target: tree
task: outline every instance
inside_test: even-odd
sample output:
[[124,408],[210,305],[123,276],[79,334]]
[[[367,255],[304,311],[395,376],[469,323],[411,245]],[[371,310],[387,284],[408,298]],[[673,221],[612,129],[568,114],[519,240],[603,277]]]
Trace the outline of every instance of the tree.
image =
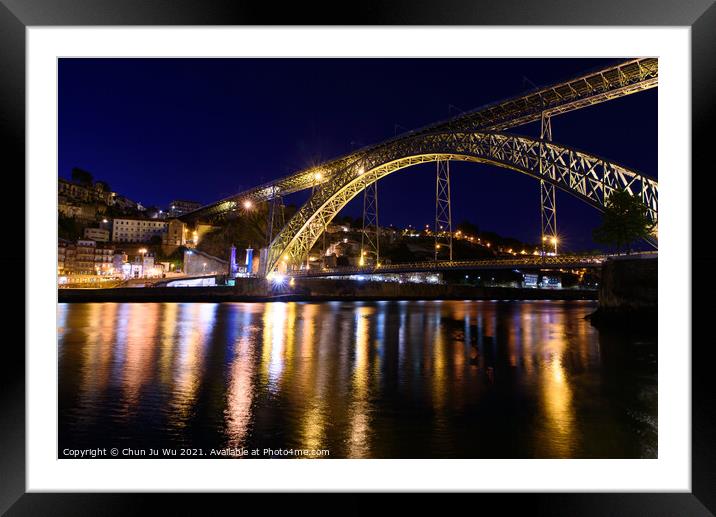
[[616,246],[617,252],[625,248],[627,253],[631,253],[631,244],[636,241],[650,236],[655,224],[648,216],[648,209],[637,196],[633,196],[624,190],[617,190],[610,195],[605,205],[601,226],[593,230],[593,238],[597,243]]
[[95,183],[98,185],[100,185],[105,192],[110,192],[111,190],[111,188],[108,182],[100,180],[99,180]]
[[71,170],[71,176],[72,180],[78,183],[91,186],[93,183],[93,175],[89,172],[76,167]]

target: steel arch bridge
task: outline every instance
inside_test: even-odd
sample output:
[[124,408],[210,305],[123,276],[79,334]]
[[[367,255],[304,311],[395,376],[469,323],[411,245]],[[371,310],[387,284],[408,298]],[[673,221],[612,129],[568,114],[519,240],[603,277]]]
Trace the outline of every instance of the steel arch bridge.
[[337,158],[293,173],[289,175],[235,194],[180,216],[184,222],[195,222],[202,219],[219,220],[230,217],[239,210],[241,201],[263,202],[332,181],[333,177],[358,159],[364,158],[375,151],[415,136],[445,131],[503,131],[548,117],[552,117],[658,87],[658,58],[646,58],[632,59],[543,88],[467,111],[455,117],[419,128]]
[[[285,263],[286,267],[296,266],[305,258],[330,221],[351,199],[384,176],[416,164],[445,160],[451,160],[484,163],[523,173],[536,179],[545,181],[602,211],[610,194],[616,190],[623,190],[639,198],[646,207],[650,218],[654,223],[658,222],[658,182],[654,179],[597,156],[547,141],[498,132],[464,131],[447,130],[404,138],[367,152],[332,175],[330,179],[317,186],[313,194],[270,244],[263,274],[271,273]],[[657,234],[654,228],[654,243]]]

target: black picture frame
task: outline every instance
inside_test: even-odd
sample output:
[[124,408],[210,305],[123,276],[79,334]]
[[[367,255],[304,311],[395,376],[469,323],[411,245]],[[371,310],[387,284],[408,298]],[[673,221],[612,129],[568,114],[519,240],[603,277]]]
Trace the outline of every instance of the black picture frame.
[[[23,170],[25,165],[25,28],[31,26],[144,25],[277,25],[289,24],[330,25],[564,25],[691,26],[692,120],[692,170],[700,172],[687,182],[713,172],[709,135],[713,128],[716,99],[716,7],[711,0],[603,0],[477,1],[461,0],[340,3],[282,4],[234,1],[178,0],[166,3],[139,0],[0,0],[0,121],[5,169],[5,195],[19,204],[11,213],[14,219],[25,213],[24,201],[33,195],[25,190]],[[704,328],[711,308],[706,297],[709,282],[692,282],[692,486],[691,493],[488,494],[451,495],[451,504],[486,505],[509,511],[521,508],[533,515],[712,515],[716,510],[716,406],[713,402],[712,345]],[[25,349],[7,331],[0,368],[0,511],[9,515],[122,515],[142,513],[148,502],[161,504],[163,514],[208,514],[207,501],[184,494],[114,494],[25,493]],[[319,498],[303,494],[288,502],[294,509],[308,502],[320,513],[365,513],[381,502],[380,496],[351,494],[348,501],[334,503],[330,494]],[[23,274],[5,275],[3,284],[6,300],[4,314],[12,329],[25,317],[25,305],[13,301],[24,289]],[[692,189],[692,237],[707,235],[708,188]],[[3,271],[30,274],[25,265],[24,239],[36,237],[13,235],[11,249],[2,254]],[[692,247],[691,271],[714,271],[715,255],[706,244]],[[240,496],[242,504],[255,505],[254,495],[243,494],[212,495],[212,503],[226,504]],[[427,510],[423,495],[414,495],[401,503],[407,513],[411,506]],[[683,273],[690,271],[685,263],[680,281],[693,281]],[[280,509],[272,499],[271,513]],[[669,343],[676,348],[689,343]]]

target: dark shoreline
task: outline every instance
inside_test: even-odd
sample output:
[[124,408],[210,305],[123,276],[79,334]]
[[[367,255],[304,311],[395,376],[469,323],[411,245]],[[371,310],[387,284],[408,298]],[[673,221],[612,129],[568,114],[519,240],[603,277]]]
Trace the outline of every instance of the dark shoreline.
[[132,303],[155,302],[207,303],[228,302],[273,302],[277,301],[312,302],[338,301],[423,300],[490,300],[513,301],[548,300],[597,300],[597,290],[503,288],[501,287],[472,287],[458,286],[454,289],[444,289],[451,286],[442,286],[433,293],[424,291],[415,294],[401,293],[377,293],[366,292],[323,294],[281,292],[262,294],[243,294],[230,287],[187,287],[141,288],[87,289],[58,289],[58,303],[86,303],[99,302]]

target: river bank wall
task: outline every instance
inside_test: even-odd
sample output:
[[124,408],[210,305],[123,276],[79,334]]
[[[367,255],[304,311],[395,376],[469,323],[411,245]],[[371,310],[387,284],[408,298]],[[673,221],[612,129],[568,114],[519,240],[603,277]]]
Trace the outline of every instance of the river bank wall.
[[595,325],[604,324],[637,325],[655,325],[658,317],[658,258],[653,258],[621,257],[617,259],[610,259],[602,266],[601,279],[598,292],[598,310],[591,316],[591,320]]
[[58,299],[59,303],[102,302],[231,302],[363,300],[471,299],[480,300],[597,300],[597,290],[516,288],[502,287],[477,287],[465,285],[395,283],[383,282],[349,282],[337,280],[313,279],[296,279],[294,286],[276,286],[263,279],[243,279],[234,286],[208,287],[175,287],[88,289],[58,289]]

